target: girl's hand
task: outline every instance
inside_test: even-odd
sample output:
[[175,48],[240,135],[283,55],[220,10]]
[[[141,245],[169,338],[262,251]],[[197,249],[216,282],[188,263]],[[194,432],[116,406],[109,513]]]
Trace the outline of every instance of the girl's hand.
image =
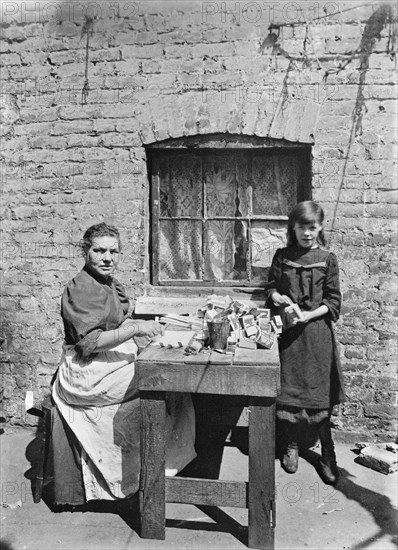
[[292,325],[299,325],[304,324],[311,320],[314,317],[310,314],[312,313],[307,311],[302,311],[302,317],[300,318],[296,318],[292,321]]
[[313,311],[302,311],[302,317],[294,320],[292,323],[292,325],[300,324],[304,324],[310,321],[310,320],[314,320],[322,317],[327,314],[329,310],[327,306],[324,303]]
[[271,297],[275,306],[283,307],[284,306],[292,305],[292,301],[289,297],[285,295],[281,295],[280,293],[276,292],[274,292]]

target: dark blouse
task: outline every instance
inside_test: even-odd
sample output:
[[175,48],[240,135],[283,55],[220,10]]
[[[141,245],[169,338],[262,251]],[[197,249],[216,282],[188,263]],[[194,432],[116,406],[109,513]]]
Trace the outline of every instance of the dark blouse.
[[292,246],[277,250],[273,260],[266,289],[267,304],[275,314],[280,314],[284,319],[284,308],[276,308],[273,304],[271,297],[275,291],[288,296],[304,311],[312,311],[325,304],[329,310],[327,314],[303,324],[299,324],[288,328],[286,324],[280,337],[279,344],[281,367],[281,392],[277,399],[277,405],[311,409],[327,409],[337,403],[344,401],[343,381],[336,343],[331,322],[338,319],[340,311],[341,297],[337,259],[333,253],[319,249],[305,249],[298,246]]
[[319,248],[313,249],[304,249],[298,246],[293,246],[282,249],[278,249],[273,260],[269,275],[269,280],[266,290],[267,302],[271,302],[272,293],[277,291],[288,296],[305,311],[312,311],[323,304],[328,307],[330,317],[334,322],[339,318],[341,299],[341,294],[339,284],[339,273],[337,260],[335,255]]
[[61,313],[64,325],[66,344],[75,345],[75,350],[85,357],[93,353],[98,339],[102,331],[115,330],[126,319],[129,307],[129,300],[122,285],[115,279],[110,277],[106,282],[96,277],[84,267],[82,271],[67,284],[62,297],[61,308]]

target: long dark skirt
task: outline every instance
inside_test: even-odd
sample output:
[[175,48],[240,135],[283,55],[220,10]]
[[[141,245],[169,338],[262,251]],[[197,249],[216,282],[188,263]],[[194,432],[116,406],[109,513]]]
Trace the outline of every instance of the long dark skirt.
[[331,323],[327,318],[321,318],[302,325],[297,325],[282,333],[279,346],[281,365],[281,392],[277,399],[278,405],[309,409],[328,409],[334,405],[345,400],[342,377],[337,348]]

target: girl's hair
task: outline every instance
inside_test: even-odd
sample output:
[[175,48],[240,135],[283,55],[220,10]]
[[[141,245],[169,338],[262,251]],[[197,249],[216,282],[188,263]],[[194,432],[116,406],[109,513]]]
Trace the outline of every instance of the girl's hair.
[[[295,224],[307,224],[315,222],[322,225],[324,218],[324,212],[321,206],[315,202],[311,201],[302,201],[295,206],[290,213],[288,221],[287,238],[287,246],[297,244],[297,240],[294,229]],[[326,245],[326,239],[322,228],[322,230],[318,233],[317,240],[318,243],[324,246]]]
[[93,241],[95,238],[107,236],[114,237],[118,240],[119,250],[121,249],[121,245],[120,236],[118,229],[114,226],[113,226],[103,222],[92,226],[88,228],[84,234],[82,239],[80,242],[80,246],[84,255],[86,254],[92,245]]

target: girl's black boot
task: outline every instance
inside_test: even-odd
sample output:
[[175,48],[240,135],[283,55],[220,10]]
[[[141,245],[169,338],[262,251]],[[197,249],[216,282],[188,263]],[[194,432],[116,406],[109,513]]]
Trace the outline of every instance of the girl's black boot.
[[295,473],[298,468],[299,452],[297,436],[297,425],[291,423],[287,421],[281,421],[282,434],[283,446],[283,454],[281,462],[282,468],[288,473]]
[[322,452],[322,456],[320,459],[318,467],[318,473],[325,484],[332,485],[336,485],[340,474],[337,465],[333,439],[332,438],[330,422],[330,418],[327,418],[318,424],[318,431],[321,443]]
[[284,454],[282,458],[282,466],[284,470],[288,473],[294,473],[297,471],[298,467],[299,454],[298,451],[298,443],[290,443],[287,447]]

